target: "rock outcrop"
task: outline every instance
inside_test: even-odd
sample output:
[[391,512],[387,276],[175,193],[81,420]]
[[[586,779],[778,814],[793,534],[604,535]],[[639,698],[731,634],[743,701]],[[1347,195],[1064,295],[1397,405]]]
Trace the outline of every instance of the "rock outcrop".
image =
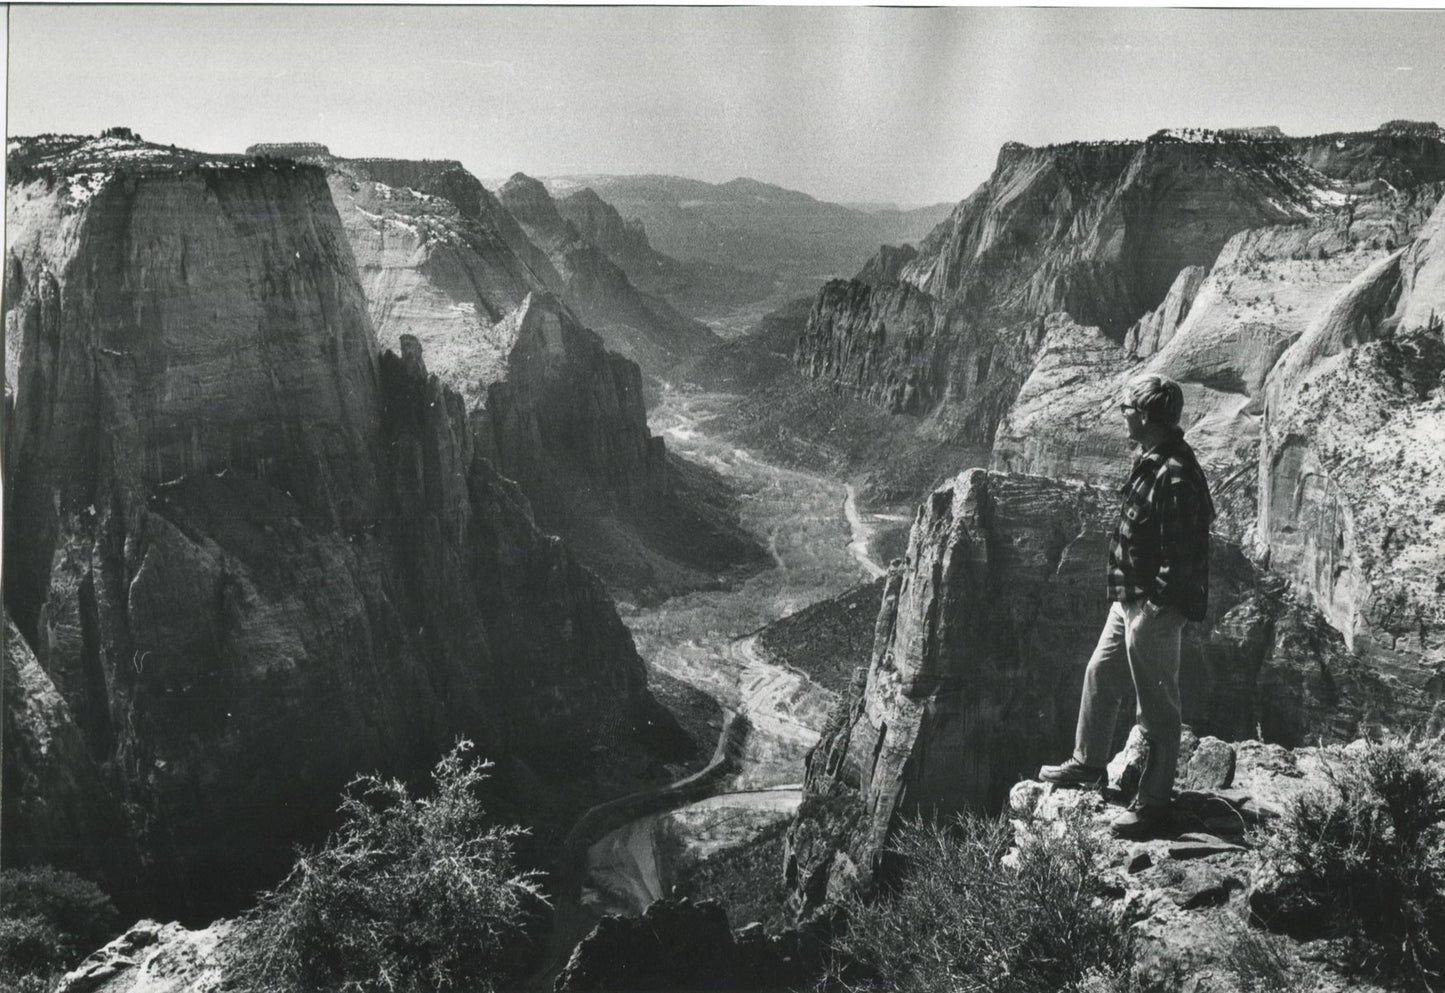
[[681,314],[667,301],[638,290],[604,250],[583,237],[575,225],[563,217],[546,188],[539,181],[518,173],[499,189],[500,201],[547,256],[560,277],[559,293],[586,324],[601,334],[609,348],[637,362],[648,375],[660,376],[673,366],[717,343],[717,339],[706,326]]
[[217,922],[205,928],[192,930],[174,922],[162,924],[152,920],[142,920],[133,925],[122,935],[93,953],[63,977],[56,988],[58,993],[212,993],[227,988],[225,961],[234,926],[230,921]]
[[294,842],[317,840],[330,823],[340,787],[360,770],[404,775],[426,769],[462,733],[498,763],[498,787],[545,825],[655,771],[652,749],[669,741],[669,719],[648,694],[643,666],[603,587],[558,540],[538,532],[524,496],[481,455],[463,400],[426,372],[416,351],[379,356],[351,250],[321,169],[287,160],[216,158],[110,139],[54,138],[13,140],[5,293],[7,391],[14,403],[6,453],[5,607],[55,694],[36,676],[5,725],[41,727],[32,699],[79,730],[87,763],[61,772],[41,765],[5,777],[6,809],[28,801],[9,792],[33,782],[100,784],[92,806],[71,816],[63,802],[48,806],[47,836],[5,830],[6,849],[65,864],[110,808],[123,812],[122,838],[142,859],[140,879],[106,878],[122,903],[194,918],[236,905],[288,867]]
[[[789,877],[803,907],[812,907],[852,885],[867,885],[897,817],[919,811],[998,811],[1013,784],[1071,751],[1083,671],[1107,612],[1102,573],[1115,505],[1112,493],[1078,485],[970,470],[933,494],[917,512],[906,558],[894,565],[884,592],[870,667],[844,698],[807,765],[804,802],[792,830]],[[1186,628],[1181,676],[1185,718],[1199,733],[1233,741],[1256,735],[1291,746],[1313,738],[1348,739],[1367,721],[1403,721],[1428,711],[1428,697],[1365,668],[1313,611],[1251,565],[1234,544],[1215,538],[1211,564],[1211,603],[1207,622]],[[1121,746],[1129,722],[1118,728]]]
[[[1386,988],[1365,980],[1359,962],[1340,962],[1320,933],[1321,913],[1315,908],[1296,906],[1294,921],[1278,911],[1284,878],[1258,841],[1271,835],[1290,802],[1306,794],[1328,796],[1332,780],[1371,746],[1364,740],[1333,746],[1289,749],[1251,739],[1229,744],[1205,737],[1182,769],[1173,817],[1150,838],[1130,842],[1112,838],[1106,827],[1121,809],[1096,792],[1062,789],[1025,779],[1011,791],[1008,808],[1017,847],[1032,836],[1080,829],[1093,850],[1092,858],[1103,877],[1100,896],[1129,928],[1134,945],[1133,976],[1138,983],[1179,989],[1179,976],[1190,977],[1183,989],[1209,985],[1232,989],[1260,982],[1267,970],[1280,988],[1307,988],[1330,993],[1374,993]],[[1232,770],[1224,786],[1186,783],[1187,773],[1222,763]],[[1301,925],[1301,916],[1314,926],[1314,934]]]

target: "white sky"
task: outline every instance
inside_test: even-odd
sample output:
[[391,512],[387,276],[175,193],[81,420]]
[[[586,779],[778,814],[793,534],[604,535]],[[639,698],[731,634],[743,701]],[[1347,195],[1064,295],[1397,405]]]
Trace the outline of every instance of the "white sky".
[[747,175],[830,199],[916,203],[960,200],[988,175],[1004,140],[1041,143],[1094,138],[1141,138],[1162,127],[1276,124],[1292,135],[1371,128],[1393,117],[1445,121],[1445,11],[740,7],[736,8],[256,6],[12,6],[9,36],[8,132],[96,132],[111,125],[129,125],[148,139],[209,151],[238,151],[256,141],[323,141],[338,155],[458,158],[477,175],[657,172],[719,181]]

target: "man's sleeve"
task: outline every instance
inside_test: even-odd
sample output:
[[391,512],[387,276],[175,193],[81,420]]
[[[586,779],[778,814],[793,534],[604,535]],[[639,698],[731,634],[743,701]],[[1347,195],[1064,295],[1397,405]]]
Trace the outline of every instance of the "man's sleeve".
[[1201,496],[1187,478],[1173,472],[1166,472],[1156,481],[1155,508],[1159,518],[1159,554],[1153,599],[1162,605],[1182,601],[1187,588],[1196,578],[1201,565],[1198,535],[1199,519],[1203,511]]

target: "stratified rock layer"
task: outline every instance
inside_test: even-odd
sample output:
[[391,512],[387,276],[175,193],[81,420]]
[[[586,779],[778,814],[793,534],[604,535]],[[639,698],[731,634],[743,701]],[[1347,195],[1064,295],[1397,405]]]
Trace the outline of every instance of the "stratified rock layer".
[[[525,498],[481,454],[462,399],[426,373],[416,350],[378,357],[353,259],[321,170],[283,160],[205,159],[140,145],[118,156],[114,142],[21,140],[17,187],[10,189],[6,283],[7,383],[14,405],[6,453],[5,606],[59,698],[83,740],[89,766],[60,773],[42,764],[5,778],[6,792],[32,782],[101,782],[92,807],[68,815],[62,802],[47,805],[46,833],[5,831],[7,853],[67,863],[109,808],[123,810],[124,836],[144,860],[140,881],[107,878],[121,900],[196,918],[236,904],[289,865],[293,842],[320,838],[343,784],[359,770],[409,774],[426,768],[463,733],[499,764],[498,784],[540,819],[559,818],[649,770],[648,743],[667,740],[666,717],[647,694],[643,665],[601,584],[558,541],[537,531]],[[52,701],[39,679],[21,700],[7,699],[7,727],[37,726],[30,700]]]

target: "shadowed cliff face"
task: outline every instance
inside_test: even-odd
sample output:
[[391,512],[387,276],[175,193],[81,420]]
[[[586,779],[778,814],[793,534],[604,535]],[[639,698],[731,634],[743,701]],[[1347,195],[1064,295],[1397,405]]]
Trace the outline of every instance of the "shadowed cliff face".
[[599,337],[579,325],[554,298],[532,297],[508,317],[504,336],[512,341],[506,378],[491,385],[486,410],[496,447],[499,468],[545,502],[565,500],[566,489],[550,489],[537,475],[536,463],[547,458],[595,481],[625,509],[640,511],[662,503],[668,487],[664,442],[648,432],[642,396],[642,375],[636,364],[605,350]]
[[196,917],[234,906],[289,865],[293,842],[316,840],[329,822],[340,787],[358,771],[408,774],[429,767],[458,734],[470,735],[498,765],[498,785],[546,823],[650,772],[649,742],[666,740],[666,718],[647,694],[643,667],[603,588],[558,541],[537,531],[525,498],[480,455],[463,399],[427,374],[417,354],[375,356],[375,342],[350,250],[320,169],[286,163],[172,161],[149,145],[144,169],[93,147],[78,178],[72,161],[32,153],[10,198],[6,294],[7,376],[16,413],[8,426],[5,603],[34,659],[6,660],[33,676],[24,695],[6,694],[6,729],[66,727],[64,750],[6,752],[6,812],[40,803],[47,816],[6,821],[6,859],[70,861],[113,816],[144,867],[138,880],[108,866],[117,895],[141,906]]
[[[1381,248],[1388,239],[1366,206],[1396,199],[1396,217],[1409,215],[1411,190],[1444,179],[1439,160],[1443,141],[1433,133],[1392,137],[1383,133],[1294,140],[1241,140],[1212,135],[1195,141],[1162,134],[1147,141],[1042,147],[1004,146],[994,175],[919,246],[918,256],[897,269],[896,279],[830,283],[821,293],[794,355],[799,367],[894,411],[933,415],[962,441],[986,444],[1031,372],[1044,341],[1043,316],[1062,311],[1079,325],[1096,327],[1127,356],[1158,351],[1203,291],[1197,267],[1209,268],[1232,237],[1243,231],[1329,219],[1345,232],[1325,250],[1331,254],[1360,241]],[[1265,363],[1257,380],[1288,343],[1289,334],[1262,333],[1245,345]],[[1215,391],[1239,391],[1226,375],[1207,384]],[[1381,183],[1387,173],[1405,184],[1398,190]],[[880,258],[871,268],[886,272],[890,267]]]
[[[806,767],[806,796],[790,838],[789,880],[805,909],[851,885],[868,882],[897,817],[919,812],[998,811],[1013,783],[1071,752],[1083,672],[1107,613],[1103,574],[1117,497],[1108,491],[981,470],[969,470],[930,496],[916,515],[906,558],[895,564],[885,587],[868,674],[841,702]],[[1292,745],[1319,737],[1349,739],[1363,722],[1426,712],[1424,696],[1393,685],[1360,664],[1318,615],[1248,563],[1235,546],[1216,537],[1211,559],[1211,601],[1208,619],[1185,630],[1180,676],[1185,720],[1198,732],[1232,740],[1250,737]],[[1121,707],[1118,742],[1121,747],[1133,713]]]

